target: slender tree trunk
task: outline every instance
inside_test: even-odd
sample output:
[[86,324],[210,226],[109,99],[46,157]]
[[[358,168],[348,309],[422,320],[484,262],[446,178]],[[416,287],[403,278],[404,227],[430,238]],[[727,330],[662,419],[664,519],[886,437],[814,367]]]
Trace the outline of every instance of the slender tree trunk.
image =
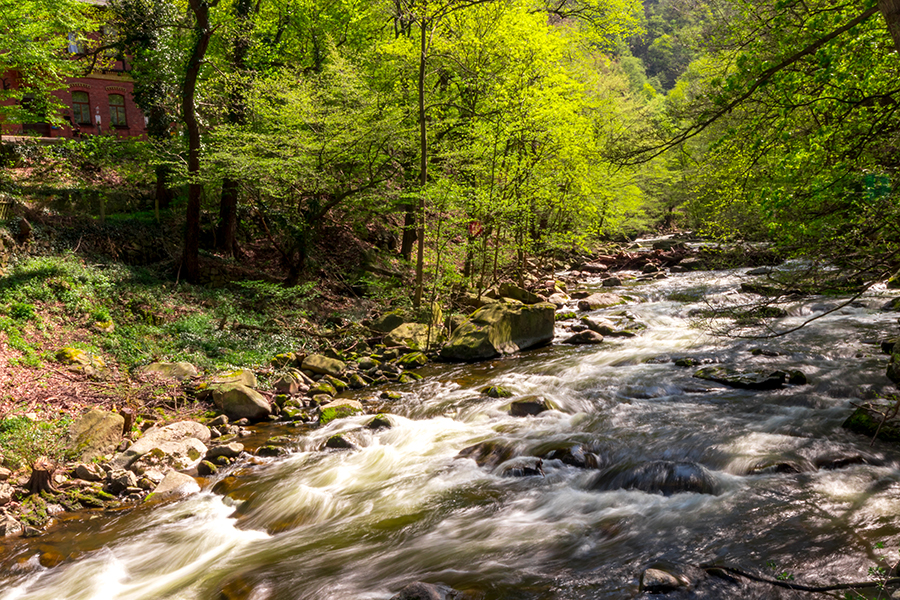
[[[217,235],[217,245],[219,250],[229,257],[234,256],[238,251],[236,239],[239,191],[239,182],[233,178],[227,177],[223,179],[220,199],[219,220]],[[232,61],[233,71],[240,76],[247,68],[246,61],[250,46],[250,39],[252,31],[252,21],[250,17],[253,10],[253,2],[249,0],[237,0],[233,9],[239,32],[234,42]],[[246,121],[246,102],[243,85],[243,81],[239,81],[230,95],[227,122],[234,125],[244,125]]]
[[900,0],[878,0],[877,5],[879,9],[886,21],[888,29],[892,37],[896,51],[900,54]]
[[185,228],[185,243],[182,264],[186,279],[191,282],[198,282],[200,275],[199,258],[200,214],[203,185],[198,180],[200,169],[200,151],[201,145],[199,124],[196,114],[195,99],[197,82],[202,62],[209,44],[211,33],[209,21],[209,3],[205,0],[190,0],[190,6],[195,16],[195,44],[186,70],[182,92],[182,116],[188,135],[188,174],[190,181],[188,188],[188,199]]
[[418,106],[420,145],[420,196],[418,206],[417,225],[417,236],[418,240],[417,251],[414,306],[420,307],[423,293],[423,282],[425,233],[425,190],[427,182],[427,135],[425,105],[425,88],[427,41],[427,3],[423,6],[421,23],[419,71],[418,80]]
[[404,225],[400,252],[404,260],[410,261],[412,257],[412,249],[415,242],[417,234],[416,229],[416,208],[414,204],[404,204],[403,207],[405,211],[404,216]]

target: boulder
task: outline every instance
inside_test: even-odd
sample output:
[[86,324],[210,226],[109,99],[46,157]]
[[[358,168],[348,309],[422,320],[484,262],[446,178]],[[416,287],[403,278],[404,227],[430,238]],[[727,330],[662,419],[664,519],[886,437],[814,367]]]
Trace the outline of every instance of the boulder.
[[88,462],[115,451],[123,439],[123,428],[126,421],[122,415],[97,409],[93,409],[78,417],[69,427],[66,446],[74,451],[81,462]]
[[219,457],[236,458],[244,451],[244,445],[237,442],[230,442],[232,443],[222,444],[210,448],[207,452],[205,458],[209,460],[212,460]]
[[212,389],[213,404],[233,421],[246,418],[252,421],[258,421],[266,418],[272,411],[271,406],[266,398],[254,389],[241,384],[225,384]]
[[115,469],[120,469],[129,467],[141,456],[167,442],[179,442],[192,437],[205,445],[211,440],[211,434],[210,429],[199,423],[191,421],[183,421],[160,427],[153,426],[145,432],[143,436],[125,450],[114,457],[110,462],[110,466]]
[[395,311],[390,313],[385,314],[373,320],[369,326],[370,329],[380,333],[388,333],[407,322],[400,312]]
[[7,483],[0,483],[0,507],[10,503],[12,501],[15,494],[15,490],[12,486]]
[[407,369],[413,369],[426,364],[430,361],[427,356],[421,352],[414,352],[407,354],[397,360],[397,364]]
[[455,331],[450,340],[441,351],[441,356],[447,360],[468,361],[483,360],[547,344],[552,341],[554,335],[555,313],[555,306],[548,303],[540,303],[531,305],[494,304],[477,310],[466,323]]
[[270,364],[276,369],[283,369],[292,366],[302,364],[302,360],[295,352],[286,352],[277,354],[270,360]]
[[362,404],[356,400],[346,399],[339,399],[319,407],[319,424],[324,425],[335,419],[347,417],[363,413],[364,411]]
[[580,319],[580,323],[586,326],[590,330],[595,332],[603,336],[610,336],[615,334],[616,330],[616,325],[611,321],[605,318],[597,317],[582,316]]
[[889,411],[891,407],[883,406],[878,411],[864,407],[859,407],[843,422],[842,427],[870,438],[875,437],[877,431],[877,439],[888,442],[900,442],[900,424],[895,420],[887,420],[882,425],[883,417],[881,412]]
[[[153,500],[163,497],[181,496],[193,494],[200,491],[200,486],[193,477],[177,471],[170,471],[165,476],[163,480],[157,485],[152,494]],[[147,500],[152,499],[149,495]]]
[[533,416],[554,408],[553,404],[548,400],[541,396],[525,396],[512,402],[509,409],[510,415],[516,417]]
[[787,374],[782,371],[772,371],[768,370],[756,371],[743,371],[721,366],[712,366],[701,369],[694,373],[694,377],[719,383],[736,388],[759,390],[768,390],[777,389],[783,386],[787,379]]
[[129,488],[136,487],[138,482],[137,476],[131,471],[123,469],[114,469],[107,474],[107,487],[112,494],[118,495],[124,492]]
[[391,598],[391,600],[450,600],[458,596],[458,592],[449,587],[436,585],[420,582],[415,582],[406,586],[398,593]]
[[893,353],[895,346],[892,344],[891,348],[892,352],[891,357],[886,372],[886,376],[894,383],[900,385],[900,353]]
[[555,293],[549,296],[548,301],[553,304],[558,308],[563,308],[571,299],[567,294],[563,293]]
[[604,339],[602,335],[592,330],[586,330],[574,334],[562,341],[562,343],[574,345],[585,345],[598,344],[602,343]]
[[[415,323],[406,323],[391,331],[384,339],[385,346],[400,346],[420,351],[427,350],[429,345],[429,326],[425,324]],[[439,331],[436,327],[431,327],[430,336],[430,341],[433,346],[439,339]]]
[[196,367],[190,363],[184,362],[169,363],[167,362],[155,362],[141,368],[140,373],[152,373],[164,378],[182,381],[199,375],[198,371]]
[[24,529],[21,523],[9,516],[4,514],[0,514],[0,537],[4,537],[20,535]]
[[280,376],[274,381],[273,386],[274,390],[280,394],[294,394],[305,393],[309,386],[306,384],[298,371],[293,370],[285,373]]
[[543,460],[536,457],[520,457],[511,460],[501,465],[497,470],[497,474],[502,477],[520,477],[545,476],[543,469]]
[[317,374],[339,376],[346,368],[346,364],[342,361],[324,356],[320,354],[313,354],[305,358],[302,365],[302,368]]
[[103,480],[105,476],[105,472],[95,463],[82,463],[77,465],[74,470],[74,474],[76,477],[85,481],[89,481],[94,482]]
[[462,305],[477,309],[481,308],[490,304],[493,304],[499,301],[484,294],[479,297],[477,294],[467,293],[459,298],[459,303]]
[[9,479],[12,475],[12,471],[10,469],[0,466],[0,481],[5,481]]
[[582,444],[577,444],[564,445],[548,450],[540,456],[546,460],[559,460],[564,463],[579,468],[596,469],[601,466],[601,458],[595,453],[586,449]]
[[219,373],[212,377],[208,382],[209,387],[213,387],[230,384],[240,384],[252,388],[256,388],[257,384],[257,379],[254,373],[247,369],[236,369],[236,370]]
[[91,376],[100,374],[106,370],[106,366],[103,360],[98,356],[89,353],[80,349],[70,347],[66,347],[59,350],[56,354],[56,359],[61,363],[70,367],[75,371],[79,371]]
[[517,450],[511,446],[498,441],[486,441],[464,448],[457,454],[456,458],[468,458],[474,460],[478,466],[492,469],[505,462],[517,456]]
[[618,287],[622,285],[622,281],[619,277],[613,276],[603,280],[602,287]]
[[198,464],[208,452],[207,446],[195,438],[188,438],[177,441],[161,442],[158,446],[145,453],[131,464],[129,468],[136,473],[142,475],[153,470],[159,471],[164,473],[170,470],[184,470],[192,468]]
[[578,301],[577,306],[579,310],[584,311],[596,310],[618,305],[625,302],[620,296],[609,293],[596,293]]
[[617,489],[636,490],[668,496],[679,493],[718,494],[719,484],[714,475],[703,466],[693,462],[679,461],[679,462],[659,460],[633,466],[624,465],[613,467],[600,474],[593,482],[592,489],[611,490]]
[[514,395],[512,392],[501,386],[496,386],[490,385],[484,387],[479,390],[480,393],[486,396],[493,398],[506,398],[511,397]]
[[543,302],[543,300],[539,295],[535,294],[513,284],[504,282],[500,284],[498,292],[501,297],[513,299],[528,305]]
[[707,575],[700,569],[686,565],[677,565],[666,562],[658,562],[649,567],[641,574],[639,587],[640,591],[650,594],[663,594],[682,589],[689,589],[693,587]]

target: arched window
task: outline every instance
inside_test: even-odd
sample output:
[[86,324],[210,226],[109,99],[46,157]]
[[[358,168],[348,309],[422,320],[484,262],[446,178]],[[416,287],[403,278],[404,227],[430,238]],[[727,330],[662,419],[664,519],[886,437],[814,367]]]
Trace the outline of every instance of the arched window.
[[127,127],[125,104],[125,99],[123,95],[117,94],[112,94],[109,96],[110,120],[113,127]]
[[88,93],[81,91],[74,91],[72,94],[72,106],[73,120],[75,124],[84,125],[90,125],[91,123],[90,103]]

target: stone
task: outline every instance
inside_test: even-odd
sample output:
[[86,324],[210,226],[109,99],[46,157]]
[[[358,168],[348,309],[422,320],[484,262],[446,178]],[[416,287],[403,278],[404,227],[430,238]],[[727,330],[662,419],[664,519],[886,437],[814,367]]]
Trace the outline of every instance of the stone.
[[595,293],[577,302],[577,306],[580,311],[591,311],[618,305],[625,302],[620,296],[609,293]]
[[297,371],[291,371],[283,374],[274,381],[273,386],[274,390],[280,394],[287,394],[292,395],[300,393],[304,393],[309,389]]
[[182,470],[193,468],[206,454],[208,450],[204,444],[195,438],[188,438],[177,441],[163,442],[134,461],[129,468],[136,473],[142,475],[149,470],[154,469],[166,472],[171,469]]
[[886,376],[894,383],[900,385],[900,353],[892,353],[886,372]]
[[548,297],[548,302],[555,305],[558,309],[562,308],[568,304],[571,299],[568,295],[564,293],[559,292],[553,294]]
[[578,268],[580,271],[591,274],[603,273],[607,272],[609,267],[602,263],[587,263]]
[[384,400],[389,400],[394,401],[402,399],[402,393],[394,391],[383,391],[379,397]]
[[399,346],[408,348],[418,351],[423,351],[428,349],[430,345],[436,345],[440,340],[440,334],[439,330],[426,324],[414,323],[405,323],[395,329],[385,336],[384,343],[387,346]]
[[9,479],[12,475],[12,471],[10,469],[0,466],[0,481],[5,481]]
[[13,498],[15,494],[15,490],[12,486],[7,483],[0,483],[0,506],[3,506],[12,502]]
[[528,305],[543,302],[543,299],[538,295],[522,288],[509,283],[504,282],[499,285],[498,292],[501,297],[513,299]]
[[169,363],[167,362],[153,362],[139,369],[141,373],[152,373],[164,378],[183,381],[200,375],[197,369],[192,363],[182,362]]
[[603,280],[602,287],[618,287],[622,285],[622,281],[619,277],[613,276]]
[[106,366],[103,360],[97,356],[80,349],[70,347],[66,347],[59,350],[56,354],[56,359],[61,363],[71,367],[75,370],[83,372],[88,375],[96,375],[106,370]]
[[610,336],[615,334],[616,330],[616,325],[611,321],[607,319],[599,317],[582,316],[579,321],[581,324],[585,325],[588,329],[597,333],[603,336]]
[[214,475],[218,472],[218,467],[213,463],[207,460],[202,460],[197,466],[197,471],[198,475],[205,477]]
[[534,416],[541,413],[555,408],[551,402],[542,396],[526,396],[512,402],[509,409],[510,415],[516,417]]
[[648,568],[641,574],[639,591],[647,592],[653,594],[668,593],[686,585],[677,577],[661,569],[652,568]]
[[546,460],[559,460],[565,464],[585,469],[596,469],[600,467],[601,463],[600,457],[595,453],[588,450],[581,444],[574,444],[572,445],[565,445],[547,451],[540,456]]
[[427,364],[429,361],[428,357],[421,352],[412,352],[401,357],[397,360],[397,364],[408,369],[415,368]]
[[209,421],[208,426],[212,427],[216,427],[226,425],[229,423],[229,418],[225,415],[220,415]]
[[372,430],[389,429],[393,427],[393,425],[389,416],[384,414],[377,415],[365,425],[366,428]]
[[324,375],[340,376],[346,368],[346,364],[342,361],[319,354],[313,354],[305,358],[302,365],[302,369],[310,371],[313,373]]
[[883,406],[877,411],[864,407],[857,407],[854,411],[843,423],[841,427],[870,438],[874,438],[877,430],[877,438],[886,442],[900,442],[900,424],[895,420],[887,420],[882,424],[883,418],[881,413],[889,411],[891,407]]
[[212,396],[214,405],[231,419],[236,420],[246,418],[252,421],[258,421],[266,418],[273,412],[269,401],[261,394],[248,386],[240,384],[224,384],[213,389]]
[[112,494],[118,495],[124,492],[130,487],[137,487],[138,480],[136,474],[131,471],[123,469],[114,469],[107,474],[107,487]]
[[13,518],[4,514],[0,514],[0,537],[4,537],[20,535],[23,532],[24,528],[22,524]]
[[365,357],[360,359],[358,363],[358,368],[363,371],[370,371],[375,369],[382,364],[376,359],[372,357]]
[[670,461],[658,460],[634,466],[618,465],[600,474],[591,485],[592,489],[601,490],[612,490],[616,489],[637,490],[669,496],[679,493],[718,494],[719,486],[714,474],[698,463],[683,461]]
[[388,333],[407,322],[407,318],[406,320],[399,311],[389,313],[385,314],[373,320],[369,327],[371,330],[381,333]]
[[464,448],[457,454],[456,458],[466,458],[474,460],[478,466],[492,469],[516,456],[516,450],[512,447],[501,442],[495,441],[486,441]]
[[456,330],[449,341],[441,350],[441,356],[446,359],[460,361],[474,361],[488,359],[548,344],[552,341],[554,335],[555,315],[555,306],[549,303],[541,303],[532,305],[492,304],[476,311],[465,324]]
[[293,352],[278,353],[270,360],[270,364],[276,369],[282,369],[294,365],[297,361],[297,355]]
[[712,366],[701,369],[694,373],[694,377],[719,383],[736,388],[759,390],[768,390],[777,389],[783,386],[787,378],[787,374],[782,371],[743,371],[721,366]]
[[122,415],[97,409],[93,409],[78,417],[69,427],[66,446],[74,451],[81,462],[89,462],[104,455],[114,452],[122,440],[125,420]]
[[352,373],[347,376],[347,383],[351,389],[361,389],[367,386],[368,384],[364,377],[357,373]]
[[458,597],[458,592],[449,587],[430,584],[422,582],[415,582],[406,586],[389,600],[450,600]]
[[500,466],[497,474],[502,477],[520,477],[545,476],[543,469],[543,460],[535,457],[519,457],[505,463]]
[[333,398],[337,393],[336,387],[324,378],[309,388],[306,393],[311,397],[314,397],[318,395],[326,395]]
[[574,334],[561,342],[563,343],[573,345],[589,345],[602,343],[604,339],[603,336],[596,332],[591,330],[586,330]]
[[323,447],[327,449],[346,450],[351,450],[358,449],[358,446],[354,443],[344,434],[339,434],[329,437]]
[[118,469],[127,468],[146,453],[166,442],[176,442],[193,438],[205,444],[211,440],[211,432],[208,427],[193,421],[181,421],[161,427],[152,427],[140,438],[125,451],[115,456],[110,462],[111,468]]
[[103,480],[105,476],[105,473],[100,466],[95,463],[82,463],[75,466],[74,473],[75,477],[86,481],[90,481],[94,482]]
[[221,456],[229,458],[237,458],[245,449],[244,445],[238,442],[230,442],[230,443],[214,446],[208,450],[205,456],[206,459],[211,460]]
[[807,385],[809,382],[807,377],[802,371],[798,370],[790,370],[786,372],[788,377],[787,382],[792,385]]
[[514,394],[512,392],[501,386],[485,386],[479,390],[480,394],[493,398],[504,398],[513,397]]
[[319,406],[319,424],[324,425],[335,419],[343,418],[363,413],[364,411],[362,404],[356,400],[346,399],[339,399],[321,406]]
[[167,473],[163,479],[156,487],[151,495],[147,499],[159,499],[164,497],[183,496],[189,495],[200,491],[200,486],[194,478],[188,475],[173,470]]

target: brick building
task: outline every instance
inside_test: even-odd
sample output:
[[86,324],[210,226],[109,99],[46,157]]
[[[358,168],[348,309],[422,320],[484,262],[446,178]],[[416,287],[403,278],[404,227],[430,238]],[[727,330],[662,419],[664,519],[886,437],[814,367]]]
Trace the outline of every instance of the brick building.
[[[23,124],[0,123],[0,131],[4,137],[25,135],[46,138],[70,138],[88,135],[109,134],[121,137],[146,137],[146,121],[143,114],[134,102],[132,95],[133,83],[128,73],[129,67],[126,60],[109,60],[86,76],[66,78],[65,87],[52,93],[64,106],[61,116],[66,124],[62,126],[53,126],[45,121]],[[6,89],[19,89],[22,83],[17,72],[4,73],[0,85]],[[70,43],[68,50],[75,60],[81,50],[75,43]],[[98,0],[92,0],[94,4],[103,4]],[[27,95],[23,102],[28,102]]]

